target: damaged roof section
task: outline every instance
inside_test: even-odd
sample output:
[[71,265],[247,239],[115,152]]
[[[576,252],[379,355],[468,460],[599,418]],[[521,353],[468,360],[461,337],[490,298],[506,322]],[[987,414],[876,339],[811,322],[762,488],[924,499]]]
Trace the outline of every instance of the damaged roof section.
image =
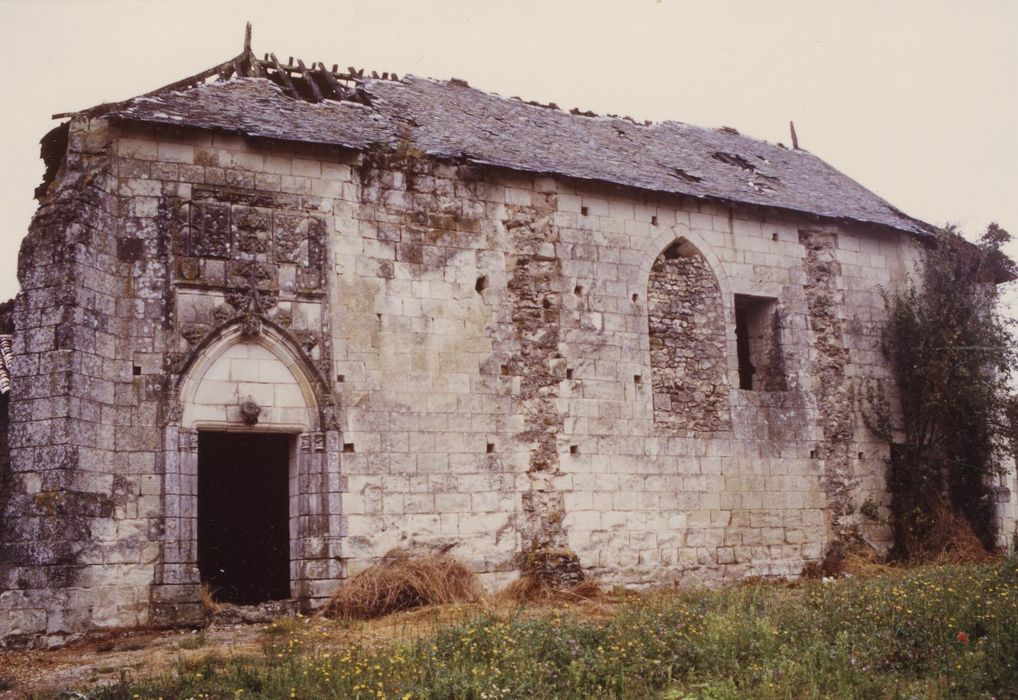
[[707,129],[674,122],[641,125],[628,119],[596,116],[482,92],[457,79],[446,81],[384,74],[364,76],[364,71],[327,69],[322,63],[280,63],[273,54],[257,60],[247,45],[240,56],[168,87],[121,103],[94,108],[88,112],[141,123],[184,126],[230,132],[247,136],[362,150],[382,146],[410,145],[433,157],[502,167],[525,172],[560,175],[658,192],[749,204],[807,213],[825,218],[880,225],[923,236],[932,230],[927,224],[911,217],[806,151],[789,149],[743,136],[733,129]]

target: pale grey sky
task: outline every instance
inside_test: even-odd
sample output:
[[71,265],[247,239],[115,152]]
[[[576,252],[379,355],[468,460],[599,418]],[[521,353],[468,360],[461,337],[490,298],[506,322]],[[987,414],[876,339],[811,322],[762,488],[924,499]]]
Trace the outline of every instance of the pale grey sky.
[[974,237],[992,220],[1018,235],[1018,4],[1012,0],[788,1],[712,0],[520,0],[397,0],[301,2],[150,0],[0,0],[0,64],[5,65],[0,140],[5,159],[0,185],[0,299],[16,293],[15,254],[35,207],[31,192],[42,176],[37,142],[54,124],[49,115],[136,95],[197,72],[240,52],[245,20],[254,22],[254,51],[378,70],[467,79],[472,86],[506,95],[655,120],[671,119],[706,126],[730,125],[751,136],[788,143],[788,120],[795,121],[801,145],[907,212],[936,225],[952,220]]

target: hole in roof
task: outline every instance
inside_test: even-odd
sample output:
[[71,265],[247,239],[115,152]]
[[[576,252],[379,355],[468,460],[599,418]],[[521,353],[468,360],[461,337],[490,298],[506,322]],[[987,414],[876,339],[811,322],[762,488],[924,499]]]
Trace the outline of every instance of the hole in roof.
[[[777,177],[764,172],[759,169],[744,157],[738,154],[723,152],[718,151],[712,154],[713,158],[726,164],[746,170],[758,176],[774,182],[778,181]],[[750,183],[754,188],[759,191],[757,183]],[[759,187],[765,187],[761,184]]]
[[753,165],[743,157],[741,155],[723,152],[716,152],[712,154],[713,158],[729,165],[740,167],[747,170],[754,171],[755,169]]
[[670,169],[669,175],[678,179],[682,179],[686,181],[696,183],[700,182],[704,179],[696,174],[688,172],[680,168],[672,167]]

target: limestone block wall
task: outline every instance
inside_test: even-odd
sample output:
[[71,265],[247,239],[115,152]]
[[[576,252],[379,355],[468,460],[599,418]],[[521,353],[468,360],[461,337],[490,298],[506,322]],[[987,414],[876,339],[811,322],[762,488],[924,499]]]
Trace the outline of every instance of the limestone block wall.
[[[161,330],[163,285],[159,284],[157,241],[123,214],[136,204],[120,186],[107,124],[82,120],[70,124],[65,160],[42,201],[18,260],[22,291],[16,299],[14,350],[20,359],[13,384],[10,423],[11,483],[2,523],[3,555],[0,559],[0,636],[14,644],[31,641],[56,642],[99,623],[116,627],[143,624],[147,619],[151,583],[159,555],[160,489],[156,469],[163,445],[159,417],[163,386],[160,364],[151,365],[154,342]],[[124,246],[127,236],[137,241]]]
[[[96,625],[188,622],[198,613],[194,536],[196,432],[205,429],[286,429],[300,435],[291,479],[292,591],[307,601],[321,600],[346,578],[396,546],[449,549],[495,586],[514,576],[529,549],[569,548],[591,574],[630,584],[796,575],[842,531],[857,529],[878,547],[888,544],[888,499],[883,480],[886,447],[869,435],[858,414],[858,395],[865,381],[888,382],[877,341],[884,308],[879,289],[901,279],[916,255],[904,235],[779,213],[437,161],[413,152],[355,153],[259,142],[210,133],[146,129],[75,120],[60,192],[91,197],[68,220],[40,215],[24,247],[18,308],[18,367],[11,415],[13,495],[5,511],[4,635],[74,634]],[[735,296],[767,305],[767,343],[781,351],[757,390],[740,389]],[[260,425],[245,426],[238,407],[248,397],[264,410]],[[62,543],[47,553],[27,547],[33,540]],[[867,499],[877,505],[877,521],[858,512]]]

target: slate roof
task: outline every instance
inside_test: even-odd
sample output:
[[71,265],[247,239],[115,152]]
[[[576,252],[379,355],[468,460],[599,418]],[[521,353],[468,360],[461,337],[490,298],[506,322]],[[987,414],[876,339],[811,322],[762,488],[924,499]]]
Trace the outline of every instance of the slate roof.
[[[197,127],[271,139],[363,149],[381,145],[395,146],[403,139],[431,156],[537,173],[554,174],[660,192],[803,212],[825,218],[875,224],[918,235],[930,234],[932,227],[907,215],[807,151],[780,147],[727,130],[706,129],[671,121],[647,125],[624,119],[570,113],[477,90],[458,80],[444,81],[407,76],[400,80],[339,76],[356,82],[356,88],[348,92],[334,82],[333,99],[324,98],[315,87],[317,102],[300,95],[288,77],[278,77],[298,67],[281,67],[273,56],[272,64],[254,59],[252,64],[278,68],[274,81],[260,68],[253,73],[262,77],[239,77],[166,89],[120,103],[93,109],[116,118],[145,123]],[[301,63],[300,70],[310,84],[313,80]],[[253,74],[237,69],[236,76]]]

